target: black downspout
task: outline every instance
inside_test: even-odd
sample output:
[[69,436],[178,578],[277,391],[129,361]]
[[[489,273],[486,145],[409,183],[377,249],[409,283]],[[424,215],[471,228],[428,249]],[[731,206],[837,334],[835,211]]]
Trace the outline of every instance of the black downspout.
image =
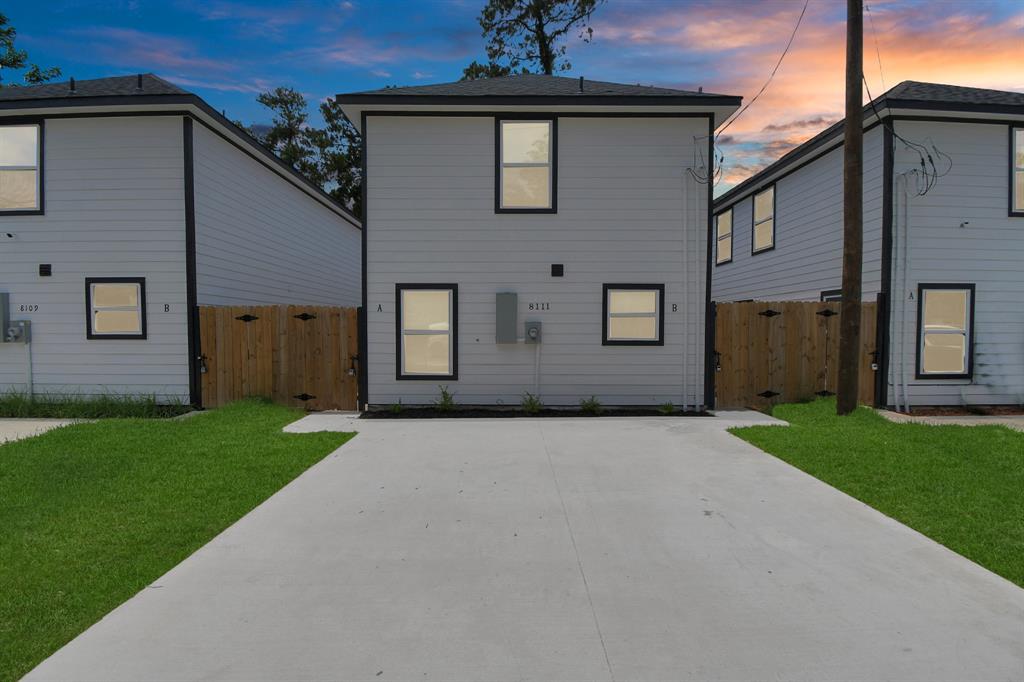
[[185,226],[187,333],[189,385],[189,402],[194,409],[202,409],[200,363],[200,329],[197,299],[196,272],[196,235],[193,134],[193,119],[184,115],[183,121],[184,194]]
[[361,112],[361,200],[362,204],[361,219],[361,305],[358,317],[358,368],[359,372],[358,383],[358,408],[362,410],[368,409],[368,373],[369,369],[368,354],[368,293],[367,289],[368,271],[368,264],[367,260],[368,246],[367,235],[368,223],[367,218],[368,214],[367,171],[368,162],[367,153],[367,113]]
[[714,409],[715,403],[715,363],[714,359],[715,327],[715,311],[711,300],[712,282],[713,232],[713,210],[715,125],[713,114],[708,119],[707,208],[706,212],[707,224],[706,269],[705,314],[705,330],[704,339],[705,343],[704,384],[704,401],[706,409]]
[[892,123],[891,118],[889,124],[883,124],[883,178],[881,291],[878,297],[877,312],[875,358],[878,367],[875,378],[875,408],[886,408],[888,401],[888,378],[890,358],[890,320],[893,297],[892,286],[893,209],[894,156]]

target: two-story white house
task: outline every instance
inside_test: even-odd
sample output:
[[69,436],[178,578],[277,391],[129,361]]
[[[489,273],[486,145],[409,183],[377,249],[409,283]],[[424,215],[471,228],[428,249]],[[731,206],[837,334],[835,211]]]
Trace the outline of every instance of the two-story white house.
[[363,294],[361,401],[364,405],[430,404],[445,385],[463,405],[518,405],[525,392],[537,395],[548,405],[575,405],[592,395],[607,406],[671,404],[700,411],[714,400],[705,341],[709,304],[710,164],[714,131],[739,105],[740,97],[542,75],[519,76],[338,95],[346,115],[359,127],[364,139]]
[[[864,233],[863,298],[880,301],[876,349],[878,366],[875,402],[881,406],[1022,404],[1024,396],[1024,93],[905,81],[864,107]],[[838,122],[718,198],[715,203],[716,242],[712,297],[717,301],[756,300],[839,300],[842,272],[843,194],[843,122]]]
[[360,298],[360,232],[357,218],[194,94],[149,74],[0,89],[0,319],[0,391],[53,395],[128,394],[201,405],[199,305],[321,304],[358,306]]

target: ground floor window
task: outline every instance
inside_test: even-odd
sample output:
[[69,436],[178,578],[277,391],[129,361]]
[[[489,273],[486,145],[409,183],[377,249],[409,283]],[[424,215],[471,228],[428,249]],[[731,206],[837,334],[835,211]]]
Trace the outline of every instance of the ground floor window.
[[118,278],[85,278],[86,302],[86,330],[88,339],[146,339],[145,278]]
[[973,284],[920,284],[918,288],[918,349],[917,378],[969,378],[972,374],[974,302],[975,288]]
[[605,284],[603,288],[603,345],[664,345],[664,284]]
[[411,379],[455,378],[457,358],[457,284],[396,284],[396,325],[397,379]]
[[820,293],[820,302],[841,302],[842,298],[842,289],[834,289],[832,290],[825,290]]

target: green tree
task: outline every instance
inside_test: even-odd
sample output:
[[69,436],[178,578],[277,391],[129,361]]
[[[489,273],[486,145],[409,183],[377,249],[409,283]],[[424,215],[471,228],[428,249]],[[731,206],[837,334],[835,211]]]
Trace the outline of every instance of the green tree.
[[571,69],[571,64],[566,57],[567,46],[563,43],[566,35],[575,30],[584,42],[591,42],[593,35],[590,20],[594,11],[604,0],[487,0],[478,20],[487,43],[486,49],[488,64],[481,64],[474,61],[464,71],[463,80],[509,75],[514,72],[551,74]]
[[[57,67],[42,68],[36,64],[29,64],[27,51],[16,48],[15,43],[17,32],[15,28],[9,25],[7,16],[0,12],[0,76],[2,76],[3,69],[21,70],[26,69],[23,78],[24,84],[33,85],[45,82],[61,75],[61,70]],[[0,77],[0,87],[5,86]],[[14,86],[19,84],[10,84]]]
[[307,103],[302,94],[291,88],[279,87],[273,90],[259,94],[256,100],[274,113],[270,129],[261,138],[262,143],[277,154],[282,160],[296,168],[310,155],[305,145],[305,135],[304,131],[307,121]]
[[362,215],[362,155],[361,136],[352,123],[348,120],[335,100],[330,99],[320,103],[319,110],[325,124],[322,129],[309,125],[306,98],[292,88],[280,87],[259,95],[256,100],[273,112],[272,122],[261,135],[262,126],[247,126],[241,123],[235,124],[255,137],[265,146],[357,215]]

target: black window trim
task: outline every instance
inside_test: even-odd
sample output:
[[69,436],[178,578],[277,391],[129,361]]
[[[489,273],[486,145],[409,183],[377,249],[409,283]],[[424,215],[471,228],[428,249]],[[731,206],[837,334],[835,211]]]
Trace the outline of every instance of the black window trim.
[[45,209],[45,175],[44,171],[45,153],[45,119],[32,117],[23,119],[20,118],[16,121],[0,121],[0,127],[28,126],[33,125],[37,126],[38,130],[37,157],[37,191],[38,207],[34,209],[20,209],[6,210],[0,209],[0,217],[9,216],[21,216],[44,215]]
[[[558,116],[551,114],[525,113],[511,113],[495,116],[494,173],[494,206],[495,214],[557,214],[558,145]],[[547,208],[503,208],[501,204],[501,181],[502,177],[501,136],[503,121],[551,121],[551,138],[550,142],[551,154],[551,206]]]
[[1008,194],[1008,217],[1024,217],[1024,205],[1019,207],[1015,205],[1015,186],[1016,174],[1018,170],[1016,166],[1016,131],[1024,132],[1024,124],[1013,123],[1008,126],[1009,132],[1009,171]]
[[[774,250],[776,246],[777,226],[777,190],[776,183],[772,183],[751,194],[751,256],[756,255]],[[772,242],[770,246],[759,249],[755,248],[756,206],[756,197],[762,193],[772,190]]]
[[[713,233],[715,240],[714,249],[715,267],[733,262],[733,258],[735,243],[735,219],[734,206],[730,207],[714,215]],[[718,218],[726,213],[730,213],[730,231],[729,235],[730,243],[730,257],[725,260],[718,261],[719,245],[722,239],[719,235],[718,230]]]
[[[395,342],[396,380],[403,381],[409,381],[426,380],[430,381],[443,380],[458,381],[458,283],[395,283]],[[452,305],[450,337],[452,355],[451,374],[421,374],[405,375],[402,371],[402,294],[403,290],[450,290],[452,294]]]
[[[664,328],[665,324],[665,308],[664,301],[665,285],[648,283],[604,283],[602,287],[602,345],[607,346],[665,346]],[[609,317],[608,302],[610,290],[658,291],[658,340],[609,340],[608,335],[608,321]]]
[[841,302],[842,289],[831,289],[829,290],[822,290],[820,293],[820,297],[819,302]]
[[[973,380],[975,331],[975,311],[976,287],[974,283],[919,283],[917,289],[917,315],[915,379],[920,380]],[[966,362],[966,371],[962,373],[926,373],[922,372],[923,355],[922,350],[923,328],[923,313],[924,297],[922,293],[926,290],[969,290],[969,307],[967,337]]]
[[[86,336],[87,340],[146,340],[148,336],[147,316],[146,281],[145,277],[85,277]],[[92,327],[92,312],[91,289],[92,284],[138,284],[140,297],[139,304],[140,312],[141,334],[108,334],[94,333]]]

